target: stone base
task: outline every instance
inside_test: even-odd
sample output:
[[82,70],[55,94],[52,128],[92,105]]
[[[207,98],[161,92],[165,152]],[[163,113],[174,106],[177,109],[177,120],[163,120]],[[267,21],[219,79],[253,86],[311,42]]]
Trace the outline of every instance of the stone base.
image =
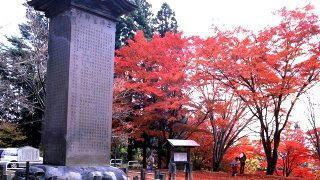
[[121,170],[117,168],[110,166],[94,166],[90,167],[86,166],[60,166],[40,165],[35,165],[30,168],[31,169],[32,167],[42,169],[45,173],[45,179],[56,179],[53,177],[55,177],[59,180],[97,180],[101,179],[110,180],[126,180],[128,179],[126,174]]

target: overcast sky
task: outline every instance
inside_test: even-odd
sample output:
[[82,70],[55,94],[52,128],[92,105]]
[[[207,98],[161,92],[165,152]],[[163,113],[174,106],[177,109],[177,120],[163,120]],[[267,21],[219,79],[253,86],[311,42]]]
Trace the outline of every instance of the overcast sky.
[[320,13],[320,0],[309,0],[311,1],[303,0],[195,0],[168,0],[164,1],[160,0],[148,0],[153,6],[155,12],[159,10],[162,3],[166,1],[176,13],[176,16],[180,30],[184,31],[188,35],[200,35],[205,36],[210,34],[210,28],[213,23],[220,26],[224,25],[229,28],[240,26],[253,30],[257,30],[261,29],[267,25],[276,23],[277,18],[271,13],[285,6],[289,8],[305,5],[309,2],[315,6]]
[[[308,2],[314,5],[320,14],[320,0],[195,0],[197,1],[191,0],[146,0],[153,6],[154,14],[159,10],[162,3],[166,1],[176,13],[176,17],[179,25],[179,30],[185,32],[186,35],[197,35],[206,36],[210,35],[210,30],[212,23],[220,26],[224,25],[225,27],[230,28],[238,26],[242,26],[249,29],[256,30],[261,29],[267,25],[276,23],[277,19],[272,14],[272,12],[285,6],[291,8],[304,5]],[[0,0],[0,36],[16,34],[18,33],[17,23],[18,24],[24,21],[25,9],[21,4],[26,0]]]
[[[191,35],[210,36],[210,28],[212,24],[229,28],[240,26],[256,31],[268,25],[276,24],[277,20],[271,13],[285,6],[289,8],[305,5],[309,2],[314,5],[319,15],[320,13],[320,0],[195,0],[146,0],[153,5],[154,15],[159,10],[162,3],[166,1],[175,12],[179,27],[179,30],[184,32],[187,35]],[[0,41],[4,40],[3,36],[6,35],[8,36],[18,34],[18,24],[25,21],[25,8],[21,5],[26,0],[0,0]],[[297,120],[297,121],[305,118],[304,112],[305,106],[302,102],[300,102],[293,114],[293,119]],[[319,99],[320,93],[315,90],[314,91],[319,96],[314,98]]]

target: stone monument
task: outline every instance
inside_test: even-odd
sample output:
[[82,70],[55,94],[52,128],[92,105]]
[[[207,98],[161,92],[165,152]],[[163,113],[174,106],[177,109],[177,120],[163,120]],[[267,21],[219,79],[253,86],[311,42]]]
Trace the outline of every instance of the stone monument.
[[116,21],[118,17],[130,11],[134,10],[135,6],[126,0],[32,0],[27,3],[35,8],[34,9],[45,12],[45,15],[50,18],[49,31],[49,56],[47,76],[47,88],[45,120],[43,124],[43,134],[42,141],[44,152],[44,165],[49,165],[45,168],[54,167],[64,168],[89,167],[92,172],[92,167],[104,167],[109,163],[110,155],[111,135],[112,113],[112,99],[114,52]]

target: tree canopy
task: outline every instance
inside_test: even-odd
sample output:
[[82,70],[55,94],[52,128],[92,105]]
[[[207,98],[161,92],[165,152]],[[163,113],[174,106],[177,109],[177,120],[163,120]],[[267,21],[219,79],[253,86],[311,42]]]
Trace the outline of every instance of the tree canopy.
[[139,30],[143,31],[144,36],[149,40],[153,37],[154,33],[159,33],[163,37],[166,32],[177,32],[177,27],[178,27],[174,12],[167,3],[163,3],[160,9],[155,17],[151,9],[152,5],[145,0],[133,0],[132,2],[137,6],[136,10],[126,15],[122,16],[117,24],[116,35],[116,49],[118,49],[122,46],[127,44],[127,40],[132,39],[137,31]]
[[161,37],[164,37],[167,32],[172,32],[176,33],[177,31],[178,26],[177,21],[175,17],[175,12],[170,8],[169,4],[165,3],[163,3],[160,10],[158,11],[157,15],[153,20],[154,25],[154,29],[159,33]]
[[[175,44],[177,50],[159,49],[163,42],[156,37],[149,42],[139,35],[126,47],[119,50],[119,58],[116,64],[128,83],[127,88],[137,92],[135,101],[139,102],[140,106],[138,115],[142,116],[137,123],[147,122],[146,133],[156,135],[157,128],[151,128],[150,124],[156,123],[169,132],[163,131],[162,137],[170,136],[170,126],[170,122],[191,114],[188,119],[188,123],[198,115],[202,113],[194,122],[203,122],[202,118],[207,116],[211,123],[210,130],[214,133],[228,133],[226,127],[237,124],[233,120],[237,119],[244,126],[248,117],[241,118],[242,109],[237,112],[234,107],[230,108],[235,111],[235,118],[230,118],[234,112],[228,110],[227,105],[215,100],[221,100],[220,92],[228,98],[235,97],[250,113],[252,120],[257,120],[261,128],[256,132],[260,136],[267,163],[267,174],[274,174],[277,164],[281,135],[287,127],[293,109],[302,94],[319,82],[320,65],[319,58],[319,18],[312,11],[312,7],[308,5],[303,8],[299,8],[292,10],[282,9],[277,12],[283,20],[278,24],[255,33],[241,28],[225,31],[215,28],[212,36],[202,40],[196,37],[190,38],[183,51],[183,56],[173,56],[172,52],[179,53],[182,45],[186,43]],[[173,105],[177,107],[186,107],[182,114],[172,114],[175,118],[169,116]],[[220,137],[215,135],[212,141],[220,143],[216,146],[228,147],[228,144],[220,144],[227,139],[214,139]],[[183,92],[198,92],[196,104],[192,105],[190,101],[195,97]],[[176,90],[173,97],[166,93],[170,87],[183,93],[179,97]],[[182,66],[174,63],[184,60],[186,56],[190,60]],[[168,63],[178,68],[170,72],[170,68],[165,65]],[[168,41],[163,44],[173,45],[167,36],[162,37]],[[174,84],[160,84],[168,80]],[[240,134],[234,131],[237,129],[231,129],[230,133]],[[231,140],[230,145],[235,145],[235,141]],[[216,151],[213,160],[218,158]],[[198,111],[193,110],[199,104]],[[174,59],[163,59],[169,56]],[[230,139],[238,139],[237,135]],[[155,41],[157,46],[151,46]],[[183,79],[176,82],[178,77]],[[169,33],[170,39],[174,36]],[[229,102],[238,102],[233,99]],[[179,33],[176,37],[182,37]],[[221,118],[218,117],[221,111]],[[197,129],[193,127],[193,132]]]

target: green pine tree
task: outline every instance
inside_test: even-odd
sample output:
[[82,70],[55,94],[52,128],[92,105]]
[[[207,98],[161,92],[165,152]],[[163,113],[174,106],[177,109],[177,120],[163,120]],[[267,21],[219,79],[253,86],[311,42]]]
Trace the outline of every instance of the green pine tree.
[[177,21],[175,17],[175,13],[170,7],[167,3],[163,3],[160,10],[158,11],[157,15],[153,20],[155,31],[156,31],[161,35],[159,36],[164,37],[167,32],[172,32],[176,33],[178,28]]
[[144,33],[145,37],[149,39],[152,38],[153,34],[152,20],[153,16],[151,9],[152,6],[145,0],[132,0],[132,3],[136,5],[138,7],[134,11],[128,14],[121,17],[120,17],[119,21],[117,25],[116,34],[116,49],[118,49],[122,46],[125,45],[127,40],[133,38],[137,30],[142,30]]

